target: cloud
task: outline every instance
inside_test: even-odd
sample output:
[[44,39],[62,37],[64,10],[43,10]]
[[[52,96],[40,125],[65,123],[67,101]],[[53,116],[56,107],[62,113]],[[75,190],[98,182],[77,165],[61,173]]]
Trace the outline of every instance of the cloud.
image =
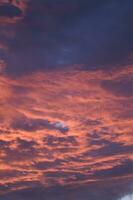
[[16,141],[19,149],[20,148],[22,150],[30,149],[34,148],[35,144],[36,145],[38,144],[34,141],[30,141],[24,140],[20,138],[19,137]]
[[0,148],[1,150],[5,150],[9,148],[10,142],[9,141],[1,140],[0,141]]
[[132,160],[124,160],[126,161],[122,161],[124,162],[120,164],[122,165],[115,166],[114,168],[102,170],[95,172],[94,171],[94,176],[99,177],[104,177],[102,178],[108,177],[106,178],[111,177],[115,177],[113,176],[117,177],[120,176],[120,177],[124,175],[128,175],[132,174],[133,162]]
[[[1,169],[9,171],[9,176],[4,180],[0,179],[0,192],[3,199],[23,199],[31,198],[32,200],[37,198],[37,196],[31,195],[29,187],[34,192],[40,191],[40,186],[43,190],[42,195],[42,199],[48,198],[49,199],[71,199],[88,200],[88,195],[92,199],[107,199],[108,195],[111,200],[117,199],[123,195],[130,192],[130,180],[132,183],[132,178],[131,167],[133,146],[132,133],[132,115],[128,118],[122,116],[132,110],[132,96],[122,95],[114,95],[113,92],[103,88],[100,82],[109,81],[129,81],[132,73],[132,66],[128,66],[122,69],[109,71],[100,70],[92,71],[87,70],[85,71],[79,69],[47,71],[38,72],[13,78],[5,74],[1,74],[0,79],[0,88],[1,92],[0,99],[0,129]],[[62,188],[68,188],[66,193]],[[116,174],[119,168],[121,173]],[[112,185],[117,182],[117,187]],[[23,191],[27,191],[23,197]],[[28,191],[31,196],[27,196]],[[123,180],[124,187],[121,185]],[[96,186],[99,185],[99,190]],[[47,190],[50,191],[48,195]],[[15,169],[16,177],[14,174]]]
[[12,17],[10,18],[14,17],[18,17],[22,16],[22,11],[17,7],[13,5],[8,3],[3,3],[5,4],[0,5],[0,17]]
[[47,135],[49,136],[44,137],[44,144],[46,144],[50,146],[55,146],[60,145],[64,146],[65,144],[66,146],[73,145],[75,146],[78,145],[78,141],[77,141],[76,137],[72,136],[63,137],[59,137],[55,136],[57,137],[51,135]]
[[[61,160],[56,160],[54,161],[46,161],[35,163],[33,167],[35,167],[37,169],[42,170],[47,169],[48,170],[58,167],[60,164],[61,166]],[[52,175],[51,177],[53,177]]]
[[102,85],[101,83],[102,88],[103,88],[109,92],[113,93],[115,95],[119,96],[132,97],[133,95],[133,81],[132,77],[128,76],[130,77],[125,78],[125,77],[120,79],[114,80],[106,80],[102,81]]
[[132,103],[133,91],[132,65],[133,57],[132,35],[133,31],[132,25],[133,11],[132,13],[133,0],[89,0],[91,1],[83,0],[23,0],[19,1],[13,0],[7,3],[7,0],[1,0],[0,5],[0,200],[37,200],[38,196],[42,200],[46,199],[53,200],[86,200],[90,199],[117,200],[126,195],[132,193],[133,171],[133,138],[132,131],[133,107]]
[[39,130],[45,129],[56,130],[60,131],[61,133],[65,133],[69,131],[69,128],[65,125],[59,122],[55,122],[53,123],[48,120],[42,119],[36,119],[28,118],[24,116],[13,120],[13,121],[11,125],[12,128],[18,130],[22,130],[32,132]]
[[14,171],[12,170],[6,169],[8,170],[1,170],[0,173],[0,178],[3,180],[5,180],[8,179],[6,180],[17,177],[20,176],[18,177],[22,176],[28,172],[24,172],[15,170]]
[[[30,73],[39,69],[44,70],[60,69],[69,68],[70,65],[84,65],[83,69],[91,70],[94,69],[107,69],[120,67],[132,62],[131,53],[132,55],[132,25],[131,27],[132,19],[132,0],[124,1],[116,0],[118,1],[91,1],[82,0],[74,1],[57,1],[56,3],[52,1],[48,2],[36,1],[30,1],[26,3],[26,7],[24,15],[19,22],[17,22],[12,27],[15,37],[8,40],[7,45],[9,49],[9,52],[4,52],[6,58],[5,61],[7,64],[6,72],[13,75]],[[23,9],[13,5],[9,5],[16,9]],[[9,13],[2,10],[6,16]],[[12,15],[15,15],[14,11]]]
[[[9,200],[13,199],[18,200],[16,199],[23,200],[21,199],[28,200],[37,200],[39,195],[40,199],[41,200],[47,199],[52,200],[65,200],[73,198],[73,200],[87,200],[91,198],[93,200],[95,200],[99,198],[105,200],[108,198],[110,200],[117,200],[126,195],[127,194],[131,194],[132,192],[131,186],[131,182],[125,182],[122,180],[121,179],[121,183],[116,181],[112,184],[108,182],[104,183],[105,182],[100,183],[102,184],[102,188],[100,185],[101,184],[93,184],[75,187],[74,188],[66,187],[60,187],[58,186],[50,188],[44,189],[43,186],[39,185],[31,188],[29,189],[25,189],[14,192],[11,192],[10,194],[0,197],[0,199],[4,198],[5,200]],[[104,189],[106,190],[103,190],[103,186],[104,184]]]
[[91,152],[89,153],[92,154],[94,156],[109,156],[113,155],[120,154],[132,153],[133,151],[133,145],[130,146],[130,145],[127,146],[119,142],[120,143],[115,142],[111,142],[106,140],[102,140],[98,139],[99,140],[93,140],[91,141],[91,145],[99,145],[97,144],[102,145],[100,144],[104,145],[103,147],[96,150],[94,150]]

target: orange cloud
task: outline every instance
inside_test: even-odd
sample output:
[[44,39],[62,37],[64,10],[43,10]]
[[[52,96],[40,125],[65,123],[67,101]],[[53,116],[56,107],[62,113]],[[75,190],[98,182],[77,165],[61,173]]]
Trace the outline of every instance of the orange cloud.
[[[132,76],[132,65],[118,72],[116,70],[111,72],[97,71],[93,72],[76,70],[66,71],[37,72],[33,74],[13,79],[2,74],[0,78],[0,135],[0,144],[1,148],[0,161],[1,165],[0,170],[0,175],[5,177],[0,180],[0,184],[6,187],[10,185],[9,190],[12,189],[12,183],[17,185],[20,181],[31,182],[38,182],[45,187],[55,185],[83,184],[87,182],[99,181],[104,179],[119,178],[119,174],[116,174],[119,169],[121,177],[128,177],[131,169],[133,160],[132,123],[133,121],[132,114],[129,118],[125,115],[133,111],[132,99],[133,95],[125,96],[125,87],[121,88],[121,95],[117,94],[116,88],[105,88],[106,81],[108,80],[115,84],[117,80],[124,80]],[[23,187],[23,183],[19,188]]]

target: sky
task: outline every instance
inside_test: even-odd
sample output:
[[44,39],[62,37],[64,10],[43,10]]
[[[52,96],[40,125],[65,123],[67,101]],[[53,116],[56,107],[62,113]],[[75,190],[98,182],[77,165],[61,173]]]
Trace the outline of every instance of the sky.
[[98,0],[0,0],[0,200],[39,200],[74,200],[132,200],[133,198],[133,36],[133,28],[132,24],[133,14],[133,0]]

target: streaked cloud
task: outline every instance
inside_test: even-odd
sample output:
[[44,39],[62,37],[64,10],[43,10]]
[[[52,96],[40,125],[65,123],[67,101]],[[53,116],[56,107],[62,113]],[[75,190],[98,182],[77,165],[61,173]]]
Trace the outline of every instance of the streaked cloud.
[[132,133],[133,127],[133,71],[132,60],[133,56],[132,39],[132,22],[133,14],[132,10],[133,4],[132,0],[101,0],[81,0],[44,0],[1,0],[0,3],[0,200],[35,200],[39,199],[60,200],[94,200],[98,199],[107,200],[119,200],[123,198],[127,198],[133,192],[133,137]]
[[[27,181],[28,187],[37,182],[43,187],[65,187],[83,185],[94,183],[98,183],[104,180],[104,182],[115,179],[119,182],[121,178],[126,181],[129,176],[132,176],[133,147],[132,138],[132,117],[128,118],[124,117],[124,113],[128,113],[133,110],[132,103],[132,95],[128,94],[128,100],[127,96],[125,84],[127,84],[130,91],[132,66],[127,66],[127,68],[112,71],[111,73],[103,70],[91,71],[83,71],[74,69],[70,71],[42,72],[32,73],[34,74],[13,79],[1,73],[0,83],[2,94],[0,100],[1,106],[0,119],[0,131],[1,138],[0,142],[1,148],[1,174],[5,173],[5,179],[1,179],[0,183],[2,187],[6,187],[6,191],[12,191],[14,187],[21,189],[23,188],[23,181]],[[112,84],[116,85],[113,91]],[[128,108],[124,105],[128,102]],[[109,81],[109,86],[105,83]],[[120,79],[121,85],[118,84]],[[18,184],[20,186],[12,186]],[[119,96],[119,89],[121,93]]]

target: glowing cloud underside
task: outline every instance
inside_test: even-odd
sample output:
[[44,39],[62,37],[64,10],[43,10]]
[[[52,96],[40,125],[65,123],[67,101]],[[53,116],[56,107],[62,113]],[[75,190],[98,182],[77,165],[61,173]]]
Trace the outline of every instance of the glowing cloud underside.
[[[132,133],[133,127],[133,106],[132,102],[133,98],[133,93],[130,88],[132,77],[132,65],[120,71],[105,72],[101,71],[92,72],[76,70],[55,72],[40,72],[25,76],[21,78],[12,79],[4,75],[0,77],[0,163],[0,180],[1,192],[31,187],[40,184],[44,187],[62,185],[79,185],[113,179],[131,178],[133,166],[133,137]],[[125,86],[129,84],[128,91]],[[123,85],[118,84],[123,80]]]

